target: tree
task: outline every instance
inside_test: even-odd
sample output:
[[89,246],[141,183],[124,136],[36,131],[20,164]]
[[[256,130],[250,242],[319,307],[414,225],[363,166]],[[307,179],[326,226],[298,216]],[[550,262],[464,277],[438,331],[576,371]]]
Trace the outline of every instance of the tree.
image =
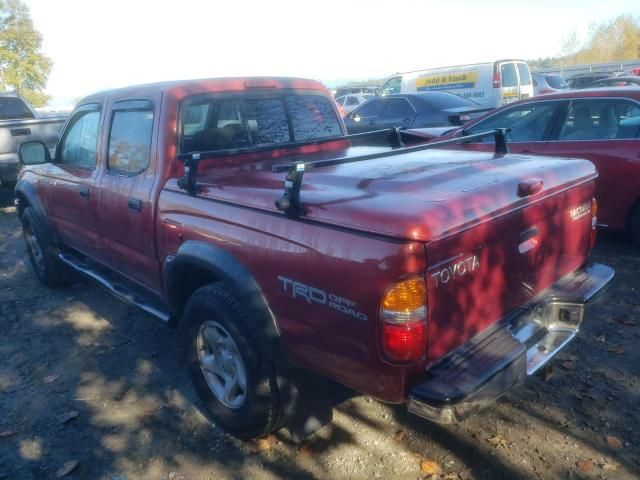
[[636,60],[640,57],[640,17],[629,14],[623,14],[610,21],[591,25],[586,42],[581,44],[575,32],[571,32],[560,47],[560,51],[556,57],[534,60],[530,61],[534,68],[558,67],[563,66]]
[[603,23],[592,27],[590,39],[582,53],[584,59],[588,62],[618,61],[625,60],[636,60],[640,54],[640,19],[628,14],[622,15],[607,23]]
[[572,31],[569,35],[565,40],[561,48],[559,55],[562,58],[564,58],[564,63],[567,65],[576,65],[576,53],[580,47],[580,43],[576,31]]
[[0,0],[0,91],[14,91],[24,96],[35,106],[44,106],[50,98],[43,92],[52,66],[52,61],[41,52],[42,38],[39,32],[34,28],[28,8],[21,0]]

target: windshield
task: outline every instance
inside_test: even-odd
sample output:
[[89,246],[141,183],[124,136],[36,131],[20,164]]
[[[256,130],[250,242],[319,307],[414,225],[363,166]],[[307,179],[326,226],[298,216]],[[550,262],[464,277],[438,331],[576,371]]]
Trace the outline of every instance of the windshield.
[[19,97],[0,97],[0,119],[15,119],[34,118],[34,115],[24,102]]

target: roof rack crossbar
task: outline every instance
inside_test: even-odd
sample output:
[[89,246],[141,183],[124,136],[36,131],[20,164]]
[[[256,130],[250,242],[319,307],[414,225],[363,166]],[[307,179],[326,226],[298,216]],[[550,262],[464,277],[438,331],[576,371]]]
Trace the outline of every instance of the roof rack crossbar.
[[[493,136],[495,143],[495,155],[504,155],[509,152],[506,140],[506,134],[511,130],[508,128],[499,128],[492,130],[436,142],[363,155],[350,157],[344,157],[306,162],[297,162],[289,164],[272,165],[272,172],[277,173],[288,172],[285,178],[285,187],[283,195],[275,203],[276,207],[291,217],[296,217],[304,213],[304,208],[300,201],[300,192],[304,173],[312,169],[375,159],[414,152],[467,142]],[[362,134],[348,135],[344,138],[353,138],[385,132],[391,133],[400,146],[404,146],[401,136],[405,133],[396,128],[385,130],[379,130]]]
[[[441,141],[407,147],[398,149],[357,156],[345,157],[307,162],[298,162],[290,164],[278,164],[272,166],[272,172],[277,173],[286,172],[299,163],[304,163],[306,171],[316,168],[356,162],[415,152],[450,145],[468,142],[492,136],[495,138],[495,154],[504,154],[508,153],[508,149],[506,141],[506,133],[511,129],[505,128],[499,128],[497,129],[478,133]],[[366,133],[376,133],[387,132],[395,134],[396,129],[389,129]],[[362,136],[364,134],[345,135],[346,139]],[[408,133],[401,131],[403,135]]]

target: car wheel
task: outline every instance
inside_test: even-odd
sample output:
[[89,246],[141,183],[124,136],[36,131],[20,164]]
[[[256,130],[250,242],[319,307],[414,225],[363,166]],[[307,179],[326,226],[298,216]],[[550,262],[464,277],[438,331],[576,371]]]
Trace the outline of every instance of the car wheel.
[[634,212],[631,217],[630,221],[629,230],[631,238],[636,247],[640,247],[640,205],[636,207]]
[[247,315],[239,299],[228,289],[220,284],[211,284],[197,290],[188,300],[183,317],[185,328],[185,353],[189,371],[195,387],[206,409],[217,425],[227,432],[241,439],[252,439],[268,434],[280,427],[283,417],[279,403],[275,366],[266,349],[251,318]]
[[70,282],[71,274],[67,267],[58,259],[56,249],[54,249],[44,229],[36,216],[32,207],[28,207],[22,212],[21,219],[23,234],[31,264],[38,280],[46,286],[51,287],[60,286]]

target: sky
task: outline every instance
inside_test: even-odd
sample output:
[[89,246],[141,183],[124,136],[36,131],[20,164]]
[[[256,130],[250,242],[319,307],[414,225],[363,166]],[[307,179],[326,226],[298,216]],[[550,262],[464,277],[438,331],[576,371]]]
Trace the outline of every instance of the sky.
[[505,58],[529,59],[556,55],[571,32],[575,31],[580,39],[586,38],[590,24],[604,22],[624,13],[640,14],[639,0],[475,0],[438,1],[422,0],[326,0],[322,1],[238,0],[229,1],[209,0],[127,0],[24,0],[30,10],[34,25],[43,36],[43,52],[54,61],[47,87],[53,108],[67,106],[95,91],[135,84],[167,80],[227,76],[278,75],[315,78],[330,86],[347,79],[383,78],[394,73],[430,67],[482,62]]

